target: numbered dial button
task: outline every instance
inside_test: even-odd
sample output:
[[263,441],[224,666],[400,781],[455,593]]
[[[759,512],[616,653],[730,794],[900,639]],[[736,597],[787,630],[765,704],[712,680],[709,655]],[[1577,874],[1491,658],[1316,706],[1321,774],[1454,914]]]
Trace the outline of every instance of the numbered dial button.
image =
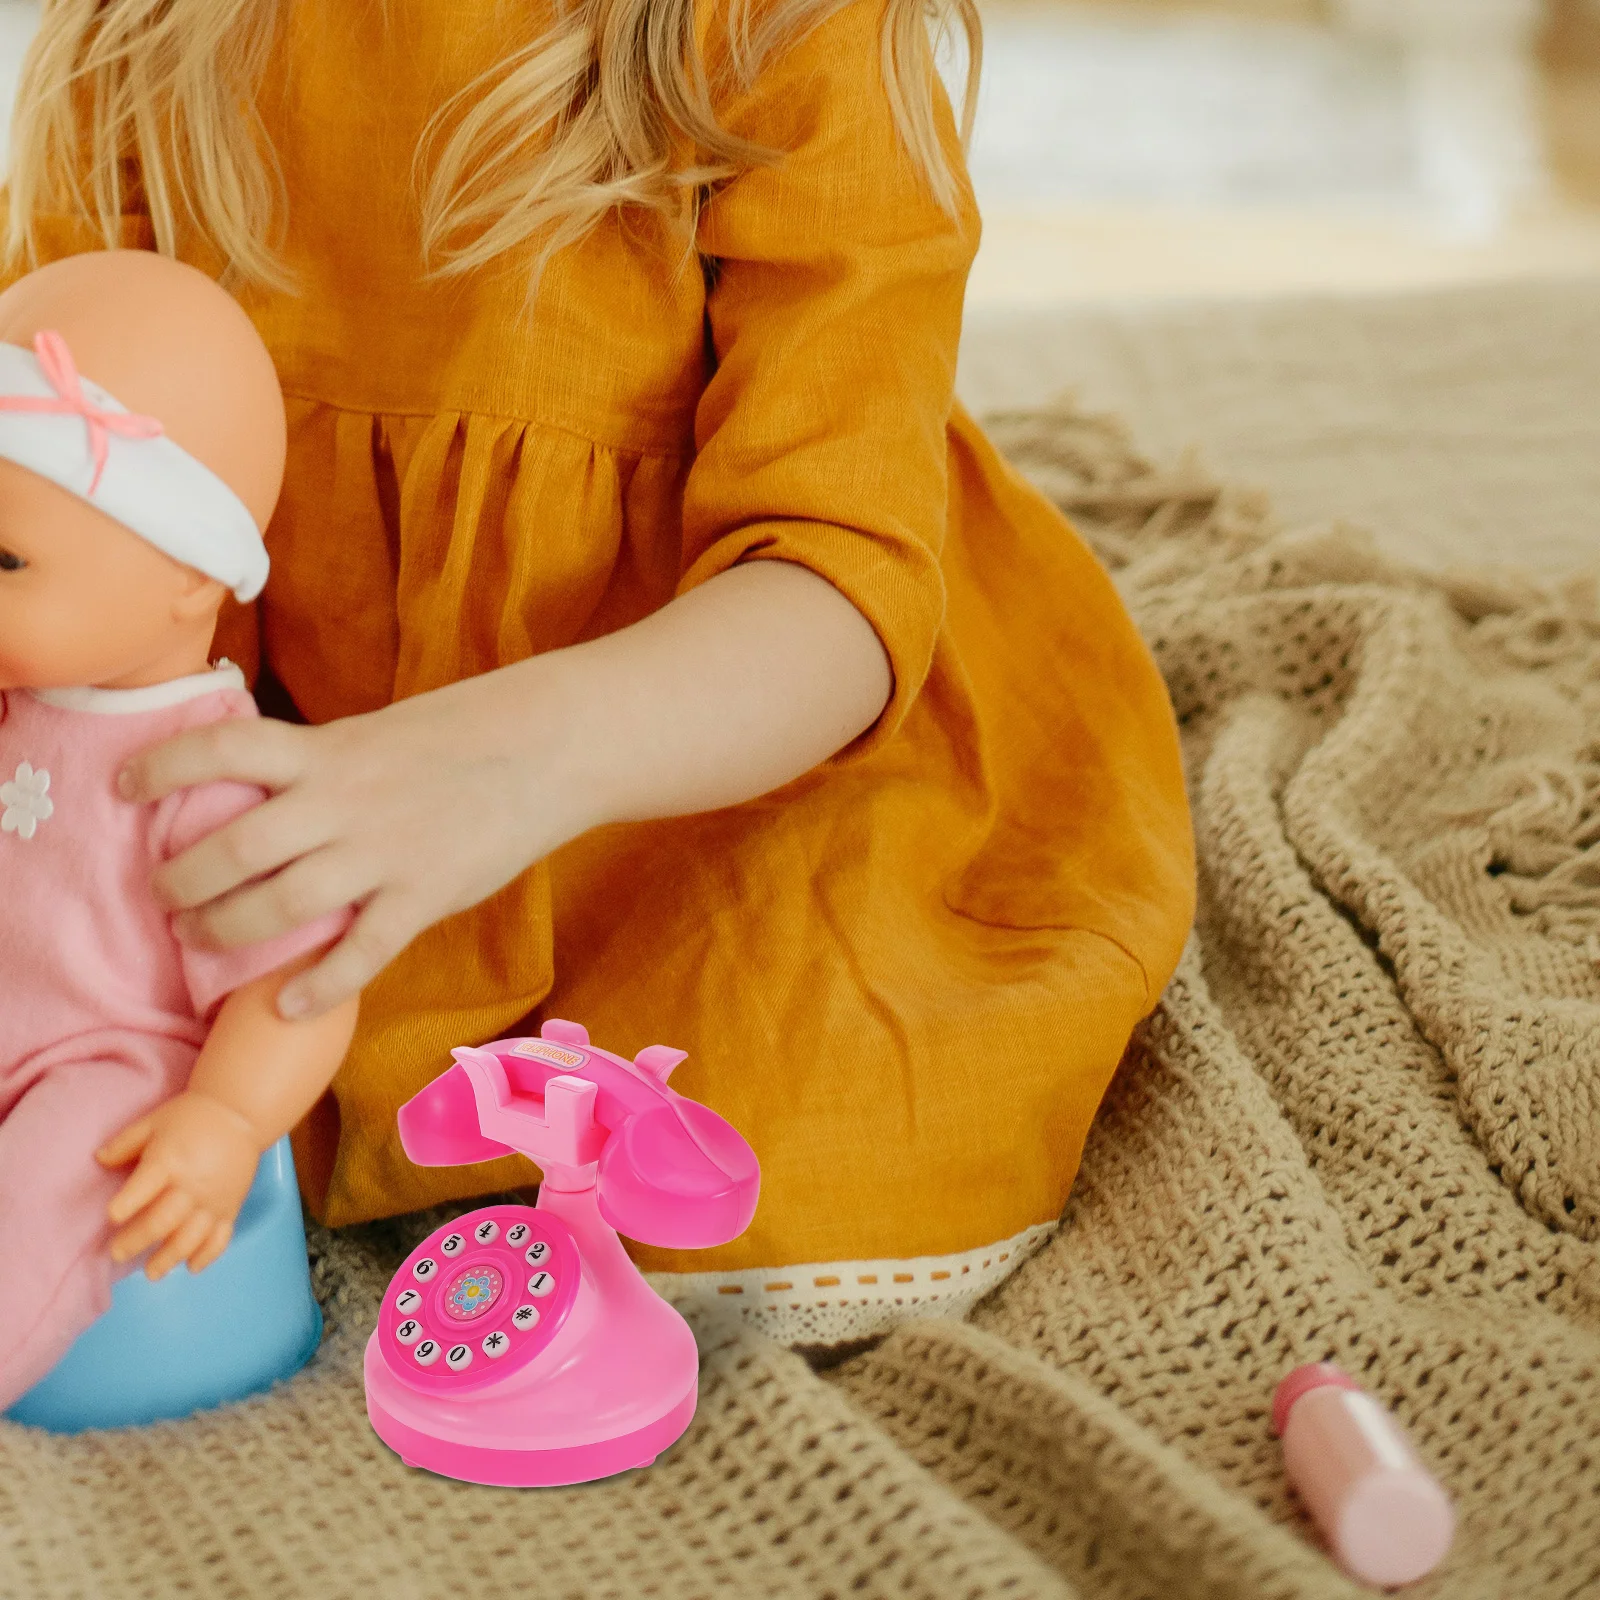
[[422,1331],[422,1324],[414,1318],[408,1318],[395,1329],[395,1337],[403,1345],[410,1345],[414,1343],[420,1338]]
[[485,1220],[477,1225],[473,1233],[474,1240],[480,1245],[486,1245],[494,1241],[499,1232],[499,1225],[492,1220]]
[[420,1309],[422,1302],[422,1294],[415,1289],[407,1288],[396,1298],[395,1309],[409,1317]]
[[412,1271],[416,1280],[425,1283],[430,1281],[436,1276],[439,1269],[437,1261],[430,1257],[423,1257],[414,1264]]
[[462,1233],[456,1232],[447,1236],[441,1243],[440,1247],[441,1253],[447,1257],[453,1257],[457,1255],[465,1248],[466,1240]]
[[506,1231],[506,1244],[513,1248],[519,1248],[527,1237],[530,1231],[527,1225],[522,1223],[516,1223]]
[[520,1331],[527,1331],[535,1327],[539,1319],[539,1311],[534,1305],[524,1304],[517,1308],[512,1318],[513,1325]]
[[551,1294],[556,1286],[556,1281],[553,1275],[546,1271],[537,1271],[527,1281],[527,1292],[539,1299]]
[[549,1244],[544,1241],[538,1241],[529,1246],[525,1254],[525,1259],[528,1264],[535,1266],[543,1265],[549,1257],[551,1252]]
[[511,1345],[509,1335],[499,1330],[485,1337],[481,1347],[485,1355],[492,1360],[498,1359],[507,1353]]
[[412,1355],[418,1365],[424,1367],[432,1366],[439,1358],[441,1353],[441,1346],[438,1341],[429,1338],[416,1345]]
[[473,1358],[472,1349],[466,1344],[462,1343],[451,1347],[446,1356],[446,1364],[452,1372],[461,1372],[471,1365]]

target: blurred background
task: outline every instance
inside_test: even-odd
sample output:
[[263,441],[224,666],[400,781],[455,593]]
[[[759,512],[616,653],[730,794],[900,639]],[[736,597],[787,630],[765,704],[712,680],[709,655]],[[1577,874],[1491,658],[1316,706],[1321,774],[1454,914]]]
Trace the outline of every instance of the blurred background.
[[1600,270],[1600,0],[991,0],[985,7],[987,50],[972,161],[988,230],[973,286],[974,304],[1022,304],[1147,296],[1409,288],[1445,283]]
[[[970,294],[973,307],[1316,289],[1398,288],[1523,275],[1600,271],[1600,0],[983,0],[987,45],[972,165],[987,227]],[[18,61],[34,26],[38,0],[0,0],[0,90],[7,114]],[[952,80],[964,69],[958,56],[947,63]]]
[[1142,448],[1164,463],[1195,447],[1210,472],[1265,489],[1289,526],[1343,521],[1367,530],[1390,556],[1430,568],[1509,564],[1553,576],[1600,567],[1600,0],[987,0],[988,46],[972,160],[987,229],[970,290],[959,388],[976,413],[1045,403],[1064,392],[1126,421]]

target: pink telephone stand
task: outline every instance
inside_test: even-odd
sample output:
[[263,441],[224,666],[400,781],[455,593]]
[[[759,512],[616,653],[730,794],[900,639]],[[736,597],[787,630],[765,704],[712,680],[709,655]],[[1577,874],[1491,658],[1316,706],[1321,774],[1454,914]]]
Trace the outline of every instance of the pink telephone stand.
[[365,1355],[366,1404],[373,1428],[406,1463],[462,1480],[506,1487],[581,1483],[649,1464],[689,1426],[697,1401],[698,1351],[683,1317],[651,1290],[623,1249],[617,1233],[670,1247],[701,1248],[737,1237],[753,1215],[760,1182],[756,1159],[740,1135],[717,1115],[665,1087],[683,1052],[653,1046],[631,1062],[592,1047],[582,1026],[552,1020],[537,1039],[515,1039],[453,1052],[457,1064],[399,1111],[399,1128],[406,1153],[420,1165],[471,1164],[518,1150],[538,1163],[544,1175],[537,1206],[496,1205],[457,1218],[417,1246],[391,1282]]

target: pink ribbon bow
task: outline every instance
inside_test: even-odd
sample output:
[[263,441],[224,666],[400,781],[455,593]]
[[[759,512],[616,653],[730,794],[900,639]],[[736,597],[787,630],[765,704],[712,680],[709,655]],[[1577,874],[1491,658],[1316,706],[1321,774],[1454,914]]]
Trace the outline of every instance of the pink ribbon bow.
[[43,329],[34,336],[33,347],[44,375],[56,393],[56,399],[0,394],[0,411],[78,415],[87,423],[94,473],[87,492],[91,498],[97,489],[106,464],[111,433],[130,440],[152,439],[163,435],[163,424],[156,418],[125,412],[113,412],[96,407],[86,396],[70,350],[60,333]]

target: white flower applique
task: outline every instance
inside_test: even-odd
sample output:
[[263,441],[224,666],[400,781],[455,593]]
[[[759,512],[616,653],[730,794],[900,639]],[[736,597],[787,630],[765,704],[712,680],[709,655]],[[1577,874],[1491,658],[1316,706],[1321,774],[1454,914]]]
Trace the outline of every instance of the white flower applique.
[[28,761],[19,764],[13,780],[0,784],[0,805],[5,806],[0,818],[0,832],[16,833],[22,841],[32,839],[40,823],[48,820],[54,813],[54,803],[48,796],[51,779],[48,771],[36,771]]

